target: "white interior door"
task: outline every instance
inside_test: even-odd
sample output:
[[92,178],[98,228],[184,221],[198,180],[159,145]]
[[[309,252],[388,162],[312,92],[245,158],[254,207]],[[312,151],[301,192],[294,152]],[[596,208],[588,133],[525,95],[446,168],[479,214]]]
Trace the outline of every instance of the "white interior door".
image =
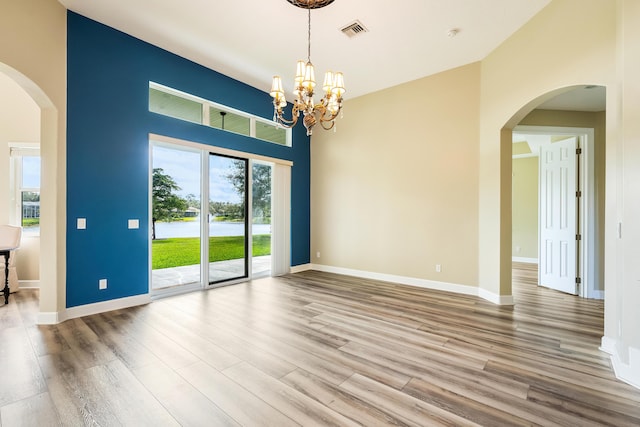
[[577,159],[576,150],[578,143],[576,136],[565,140],[541,146],[540,157],[540,228],[539,285],[575,295],[577,291],[576,281],[577,257],[577,220],[576,201],[577,179],[576,167]]

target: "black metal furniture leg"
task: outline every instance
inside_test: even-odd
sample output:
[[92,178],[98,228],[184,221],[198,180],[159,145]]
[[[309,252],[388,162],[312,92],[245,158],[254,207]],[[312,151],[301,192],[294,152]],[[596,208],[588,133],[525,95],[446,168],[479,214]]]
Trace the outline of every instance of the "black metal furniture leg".
[[3,290],[5,302],[5,306],[9,303],[9,299],[10,291],[8,283],[9,279],[8,274],[9,276],[9,263],[10,251],[5,251],[1,253],[4,255],[5,261],[5,285]]

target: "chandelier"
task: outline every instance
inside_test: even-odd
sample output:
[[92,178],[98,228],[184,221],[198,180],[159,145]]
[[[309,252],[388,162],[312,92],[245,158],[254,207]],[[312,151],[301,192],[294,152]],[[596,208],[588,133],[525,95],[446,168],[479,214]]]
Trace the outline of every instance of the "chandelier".
[[330,4],[335,0],[286,0],[291,4],[308,10],[308,42],[307,61],[301,60],[297,62],[294,88],[293,92],[294,96],[291,119],[285,119],[283,110],[287,104],[280,76],[274,76],[270,93],[273,98],[274,112],[274,120],[283,127],[290,128],[296,125],[302,111],[304,125],[307,130],[307,135],[311,136],[313,127],[319,122],[323,129],[328,130],[334,127],[336,119],[342,108],[343,95],[345,91],[343,74],[339,72],[326,71],[322,88],[323,96],[317,105],[313,98],[316,85],[314,67],[310,60],[311,52],[311,9],[318,9]]

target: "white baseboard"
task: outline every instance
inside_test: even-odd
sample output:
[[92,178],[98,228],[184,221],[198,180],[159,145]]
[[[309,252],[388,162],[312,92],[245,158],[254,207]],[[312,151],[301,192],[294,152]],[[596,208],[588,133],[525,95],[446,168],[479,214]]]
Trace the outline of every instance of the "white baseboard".
[[435,281],[404,276],[392,275],[388,274],[364,271],[316,264],[311,264],[311,269],[327,272],[346,275],[368,279],[384,281],[435,290],[450,292],[460,294],[477,296],[496,304],[513,305],[513,296],[500,296],[476,287],[445,282]]
[[514,305],[515,303],[513,295],[499,295],[481,288],[478,288],[478,296],[488,301],[498,305]]
[[628,362],[623,362],[618,352],[617,340],[604,336],[602,336],[600,350],[601,350],[611,355],[611,360],[615,375],[620,380],[640,389],[640,348],[629,347],[628,352]]
[[150,303],[151,299],[149,294],[140,295],[112,300],[79,306],[69,308],[60,312],[39,312],[37,318],[37,324],[45,325],[48,324],[56,324],[70,319],[111,311]]
[[39,289],[40,287],[40,280],[18,280],[19,286],[19,288],[30,289]]
[[39,325],[52,325],[60,323],[58,312],[39,312],[37,315],[36,323]]
[[534,258],[518,257],[512,257],[512,261],[515,262],[527,263],[538,264],[538,258]]
[[290,273],[297,273],[310,270],[312,269],[312,264],[304,264],[300,265],[292,266],[290,269]]
[[589,292],[589,298],[591,299],[595,299],[604,300],[605,298],[605,291],[601,290],[593,290]]
[[615,347],[616,342],[614,339],[604,336],[601,339],[601,343],[600,350],[612,355],[616,352]]

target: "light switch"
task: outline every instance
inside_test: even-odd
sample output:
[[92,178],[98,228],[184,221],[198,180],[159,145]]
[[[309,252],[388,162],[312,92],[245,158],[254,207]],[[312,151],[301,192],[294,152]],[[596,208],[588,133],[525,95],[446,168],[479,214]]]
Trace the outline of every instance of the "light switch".
[[86,218],[77,218],[77,229],[86,229]]
[[138,229],[139,227],[139,220],[137,219],[129,219],[128,222],[128,228],[131,229]]

